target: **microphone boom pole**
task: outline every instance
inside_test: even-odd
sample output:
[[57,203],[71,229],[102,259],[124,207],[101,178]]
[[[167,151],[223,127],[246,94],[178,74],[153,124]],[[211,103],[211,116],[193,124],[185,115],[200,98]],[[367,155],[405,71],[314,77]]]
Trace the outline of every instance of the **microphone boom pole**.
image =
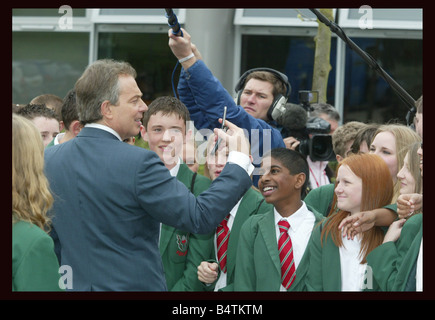
[[415,100],[389,75],[388,75],[370,55],[360,48],[350,39],[347,36],[340,27],[331,21],[318,10],[316,9],[310,9],[317,17],[320,21],[330,28],[331,31],[333,32],[345,42],[352,49],[382,77],[393,89],[402,101],[410,107],[410,112],[415,112]]
[[166,13],[166,17],[168,20],[168,24],[172,29],[172,33],[175,35],[183,37],[183,32],[182,34],[181,28],[176,15],[175,14],[172,9],[168,8],[167,9],[165,8]]

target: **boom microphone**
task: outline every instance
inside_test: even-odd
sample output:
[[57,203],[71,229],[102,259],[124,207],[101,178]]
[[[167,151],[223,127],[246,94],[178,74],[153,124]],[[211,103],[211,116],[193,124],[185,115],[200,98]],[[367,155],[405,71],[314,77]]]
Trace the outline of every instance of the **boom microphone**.
[[168,25],[172,28],[172,32],[174,35],[178,35],[183,36],[180,25],[178,21],[177,17],[173,11],[173,10],[169,8],[170,9],[165,9],[166,13],[166,17],[168,20]]

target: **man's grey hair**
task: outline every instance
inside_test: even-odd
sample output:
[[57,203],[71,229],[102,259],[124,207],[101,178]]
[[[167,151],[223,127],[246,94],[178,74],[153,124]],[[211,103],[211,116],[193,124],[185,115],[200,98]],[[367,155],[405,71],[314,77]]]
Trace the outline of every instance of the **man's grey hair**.
[[110,59],[103,59],[96,61],[87,67],[83,74],[77,81],[74,88],[76,92],[77,107],[79,119],[82,124],[97,122],[102,119],[101,108],[102,103],[107,100],[113,105],[117,105],[119,101],[119,76],[125,75],[136,78],[136,71],[129,63],[122,61],[117,61]]

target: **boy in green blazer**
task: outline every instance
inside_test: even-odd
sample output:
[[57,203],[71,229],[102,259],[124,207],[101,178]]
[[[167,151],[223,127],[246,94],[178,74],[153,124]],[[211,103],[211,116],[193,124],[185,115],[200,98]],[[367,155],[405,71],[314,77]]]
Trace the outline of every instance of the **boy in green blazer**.
[[[323,219],[322,215],[308,207],[301,199],[308,182],[309,168],[305,159],[297,152],[283,148],[272,149],[270,153],[264,156],[261,166],[263,175],[259,178],[259,188],[267,203],[273,205],[266,214],[250,217],[241,228],[239,244],[237,251],[236,266],[234,281],[234,291],[305,291],[304,280],[309,260],[305,249],[314,226]],[[292,244],[295,273],[294,279],[290,286],[285,287],[282,283],[282,276],[280,255],[278,246],[280,234],[278,224],[280,220],[287,220],[290,224],[289,233]]]
[[[203,291],[233,291],[234,273],[236,265],[236,258],[239,239],[242,226],[247,219],[252,216],[260,216],[269,211],[271,206],[265,202],[262,196],[254,186],[247,191],[243,197],[229,213],[226,223],[228,228],[228,240],[226,244],[226,249],[218,249],[222,246],[219,238],[220,230],[219,225],[214,236],[209,242],[211,250],[208,253],[208,258],[202,262],[198,267],[198,278],[203,284]],[[209,137],[207,160],[204,173],[213,180],[217,178],[225,165],[228,157],[225,149],[219,150],[214,154],[209,151],[214,147],[213,138]],[[222,234],[222,238],[225,238],[225,234]]]
[[[141,131],[142,136],[148,143],[150,149],[157,153],[172,175],[185,184],[196,197],[210,186],[211,180],[199,174],[192,172],[182,160],[183,145],[190,136],[192,131],[186,132],[186,124],[190,119],[188,110],[182,102],[173,97],[165,96],[156,99],[149,105],[149,109],[144,115],[143,122],[144,126]],[[198,280],[196,274],[196,266],[204,259],[203,252],[209,252],[209,240],[213,236],[213,232],[204,235],[194,234],[162,224],[160,234],[159,247],[163,263],[167,285],[169,291],[196,291],[201,289],[202,285]]]

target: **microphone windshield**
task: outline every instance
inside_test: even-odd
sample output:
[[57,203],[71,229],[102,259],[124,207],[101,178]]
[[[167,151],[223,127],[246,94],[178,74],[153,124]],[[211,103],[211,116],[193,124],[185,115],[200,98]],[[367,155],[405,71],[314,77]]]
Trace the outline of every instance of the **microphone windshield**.
[[295,104],[287,103],[285,107],[286,107],[286,112],[282,113],[276,120],[278,124],[290,130],[303,130],[306,126],[307,121],[308,117],[307,112],[304,108],[300,106]]

